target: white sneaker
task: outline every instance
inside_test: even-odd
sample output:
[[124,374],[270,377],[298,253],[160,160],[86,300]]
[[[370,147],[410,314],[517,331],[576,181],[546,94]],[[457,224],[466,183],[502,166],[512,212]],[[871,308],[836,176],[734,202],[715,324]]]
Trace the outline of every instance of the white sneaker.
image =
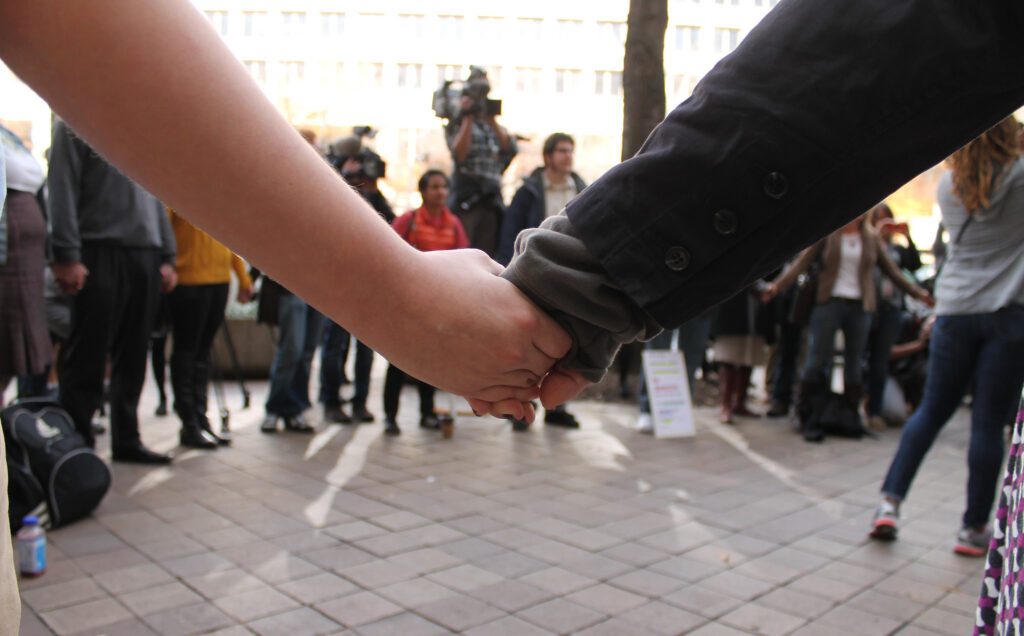
[[648,413],[641,413],[634,426],[638,432],[651,434],[654,430],[654,425],[652,416]]

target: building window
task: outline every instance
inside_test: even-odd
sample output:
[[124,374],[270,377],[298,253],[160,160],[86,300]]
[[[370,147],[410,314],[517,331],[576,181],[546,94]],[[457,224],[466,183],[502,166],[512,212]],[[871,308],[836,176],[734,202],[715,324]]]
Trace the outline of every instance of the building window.
[[584,26],[584,22],[580,20],[560,19],[556,21],[557,29],[558,39],[563,42],[580,42],[583,38]]
[[542,84],[541,77],[541,69],[529,67],[516,67],[516,78],[515,91],[521,93],[534,94],[540,92]]
[[227,36],[229,33],[229,24],[227,11],[206,11],[205,14],[207,18],[218,33],[223,36]]
[[413,14],[403,14],[398,16],[399,24],[399,33],[401,38],[407,40],[418,40],[424,38],[424,16]]
[[739,30],[731,28],[715,28],[715,41],[714,43],[715,51],[721,53],[727,53],[732,51],[738,46],[739,40]]
[[305,78],[305,64],[301,61],[286,61],[282,63],[285,82],[289,84],[298,83],[302,82]]
[[463,32],[463,17],[456,15],[442,15],[438,17],[440,28],[440,36],[442,40],[461,40]]
[[700,49],[700,44],[701,28],[697,26],[675,26],[675,49],[679,51],[696,51]]
[[343,35],[345,31],[345,14],[337,12],[325,12],[320,14],[322,29],[322,35],[325,37],[334,37]]
[[556,69],[555,76],[555,89],[556,93],[574,93],[579,91],[581,84],[581,80],[582,74],[581,70],[575,69]]
[[261,60],[246,60],[243,63],[250,75],[258,84],[266,84],[266,62]]
[[624,46],[626,37],[626,24],[622,22],[598,21],[598,29],[601,43],[605,45],[616,46]]
[[504,18],[496,16],[481,16],[478,18],[476,31],[480,41],[492,44],[503,40],[505,34],[503,30],[503,26]]
[[437,83],[439,84],[445,81],[449,81],[463,79],[461,65],[437,65]]
[[378,88],[383,85],[383,63],[377,63],[369,62],[360,64],[360,71],[362,86]]
[[299,37],[305,34],[306,13],[302,12],[284,12],[281,14],[282,20],[282,34],[286,37]]
[[243,34],[248,37],[262,37],[266,36],[267,13],[260,11],[247,11],[243,13]]
[[398,86],[405,88],[422,88],[422,64],[400,63],[398,66]]
[[358,21],[357,29],[360,35],[367,40],[374,41],[384,38],[390,35],[387,31],[387,20],[386,16],[382,14],[360,13]]
[[622,83],[622,73],[619,71],[597,71],[595,74],[595,93],[599,95],[617,95],[621,93]]
[[517,21],[518,32],[519,38],[521,42],[539,42],[542,38],[542,32],[543,20],[539,18],[519,18]]

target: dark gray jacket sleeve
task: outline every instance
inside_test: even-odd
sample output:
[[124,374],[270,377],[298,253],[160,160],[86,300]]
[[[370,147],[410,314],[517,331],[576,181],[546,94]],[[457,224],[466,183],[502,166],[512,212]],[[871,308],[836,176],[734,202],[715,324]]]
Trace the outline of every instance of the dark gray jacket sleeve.
[[57,120],[53,129],[47,180],[48,192],[47,204],[54,260],[58,262],[81,262],[81,241],[79,231],[79,208],[78,203],[81,178],[82,159],[80,143],[63,121]]
[[171,225],[169,216],[163,208],[163,204],[158,204],[160,208],[159,220],[160,226],[159,225],[161,244],[161,262],[165,264],[175,265],[176,259],[176,238]]
[[[693,96],[670,113],[634,157],[610,170],[567,206],[570,226],[592,259],[590,271],[666,328],[676,327],[781,266],[788,257],[856,217],[919,173],[937,163],[1024,103],[1024,4],[1018,0],[992,0],[978,3],[954,0],[785,0],[698,84]],[[548,251],[542,259],[520,253],[510,267],[509,278],[541,303],[562,283],[550,277],[566,274],[579,255]]]

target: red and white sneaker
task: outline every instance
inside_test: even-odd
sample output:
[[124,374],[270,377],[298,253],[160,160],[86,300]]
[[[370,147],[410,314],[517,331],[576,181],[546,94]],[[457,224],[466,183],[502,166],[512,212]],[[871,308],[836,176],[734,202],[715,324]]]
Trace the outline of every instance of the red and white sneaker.
[[875,513],[872,524],[872,528],[869,534],[870,538],[882,541],[894,541],[897,537],[898,531],[899,515],[898,506],[887,500],[883,500],[879,505]]
[[961,555],[975,558],[985,556],[988,550],[991,539],[991,533],[986,527],[980,530],[968,527],[964,527],[959,531],[956,543],[954,547],[954,552]]

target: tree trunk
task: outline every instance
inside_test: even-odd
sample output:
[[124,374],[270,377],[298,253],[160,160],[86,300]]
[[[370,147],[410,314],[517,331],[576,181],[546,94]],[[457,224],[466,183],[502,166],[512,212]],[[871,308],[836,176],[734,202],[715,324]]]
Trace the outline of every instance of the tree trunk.
[[668,18],[668,0],[630,0],[627,27],[623,73],[624,117],[623,121],[622,160],[630,158],[638,151],[654,127],[664,119],[666,112],[665,78],[663,65],[664,41]]

